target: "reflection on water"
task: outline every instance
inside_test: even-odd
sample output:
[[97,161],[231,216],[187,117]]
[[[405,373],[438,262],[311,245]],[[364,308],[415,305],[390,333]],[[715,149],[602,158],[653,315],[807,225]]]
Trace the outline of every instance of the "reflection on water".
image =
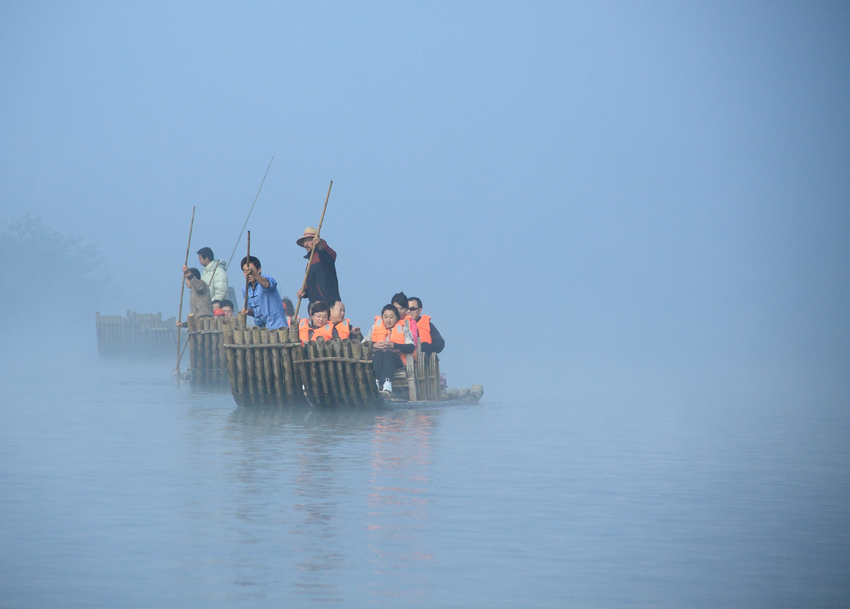
[[[432,435],[439,421],[439,410],[401,410],[392,412],[263,408],[237,408],[226,418],[225,439],[232,444],[233,459],[228,468],[228,478],[234,489],[234,510],[238,521],[250,526],[238,529],[240,543],[248,547],[268,542],[257,537],[258,526],[277,538],[295,570],[290,583],[294,592],[318,603],[344,600],[339,586],[349,572],[368,571],[378,576],[404,568],[404,563],[431,559],[421,525],[428,520],[428,483]],[[250,585],[257,573],[265,573],[269,567],[253,562],[256,552],[248,552],[239,571],[241,585]],[[398,589],[371,586],[370,595],[396,597]],[[362,539],[363,546],[347,553],[345,540]],[[200,416],[198,437],[208,437]]]
[[68,366],[44,384],[37,368],[0,367],[4,408],[0,408],[0,607],[298,607],[307,606],[442,607],[589,606],[595,607],[842,606],[850,596],[850,415],[844,404],[719,401],[710,403],[532,402],[374,412],[235,408],[231,396],[178,389],[167,380],[170,363],[163,367]]
[[[380,573],[387,561],[428,560],[432,557],[424,546],[425,541],[422,537],[423,524],[428,520],[429,471],[431,452],[431,438],[437,423],[432,414],[418,411],[407,411],[400,415],[380,417],[373,426],[371,441],[372,453],[370,473],[369,514],[370,518],[368,528],[372,537],[379,542],[371,544],[376,568]],[[402,547],[389,553],[383,548],[392,547],[391,540],[398,540]]]

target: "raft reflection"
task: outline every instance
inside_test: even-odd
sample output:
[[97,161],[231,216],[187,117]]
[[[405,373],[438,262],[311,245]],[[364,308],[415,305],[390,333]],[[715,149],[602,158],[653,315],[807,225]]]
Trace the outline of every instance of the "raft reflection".
[[[426,546],[424,530],[428,519],[428,496],[433,434],[440,418],[437,410],[403,410],[390,412],[264,408],[239,408],[229,416],[226,434],[240,452],[234,458],[230,475],[237,518],[248,526],[238,532],[245,549],[270,541],[256,538],[257,530],[268,531],[277,547],[273,549],[280,574],[294,592],[318,603],[339,601],[347,596],[346,588],[370,585],[368,592],[373,598],[392,597],[399,581],[379,576],[400,570],[413,561],[430,560],[431,553]],[[244,586],[273,566],[256,559],[270,553],[249,551],[238,562],[236,578]]]

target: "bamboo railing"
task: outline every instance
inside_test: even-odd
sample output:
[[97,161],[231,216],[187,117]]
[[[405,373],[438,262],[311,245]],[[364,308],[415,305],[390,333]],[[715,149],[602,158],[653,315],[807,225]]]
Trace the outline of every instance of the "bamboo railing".
[[188,333],[189,365],[188,371],[189,379],[193,387],[214,388],[221,388],[226,389],[228,385],[226,358],[224,347],[223,330],[229,323],[227,319],[221,316],[196,318],[190,313],[187,317]]
[[310,404],[316,406],[368,406],[379,402],[379,396],[372,372],[371,343],[337,339],[312,341],[302,347],[296,328],[272,330],[265,328],[239,326],[237,320],[232,317],[223,330],[223,343],[228,376],[235,401],[241,406]]
[[162,319],[162,313],[150,314],[140,314],[127,310],[126,316],[109,316],[96,313],[96,325],[98,352],[102,357],[143,356],[162,356],[170,354],[177,340],[176,318]]
[[[319,407],[371,407],[381,404],[383,399],[374,380],[371,342],[334,339],[329,341],[320,338],[301,346],[297,328],[270,329],[243,326],[237,317],[196,318],[189,314],[187,322],[189,326],[190,378],[194,387],[214,387],[228,384],[238,406],[285,406],[308,405]],[[438,401],[452,398],[470,402],[479,400],[484,391],[480,386],[447,392],[440,387],[440,369],[438,355],[421,353],[417,348],[417,357],[407,357],[406,367],[398,371],[393,382],[394,390],[389,399],[415,402]]]

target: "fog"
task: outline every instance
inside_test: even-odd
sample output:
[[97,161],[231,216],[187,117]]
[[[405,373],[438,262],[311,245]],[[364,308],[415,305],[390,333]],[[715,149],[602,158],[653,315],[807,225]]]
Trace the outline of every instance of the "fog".
[[[251,219],[252,249],[290,297],[298,288],[305,264],[295,239],[319,218],[329,180],[335,181],[322,234],[337,251],[341,293],[354,322],[366,325],[397,290],[420,296],[449,343],[444,365],[467,380],[548,392],[595,379],[627,386],[650,378],[656,390],[673,385],[753,383],[764,390],[843,384],[848,357],[848,237],[847,8],[839,3],[802,4],[546,3],[491,6],[475,3],[412,6],[319,4],[310,8],[270,3],[238,8],[220,4],[5,4],[0,9],[0,105],[2,215],[6,226],[27,213],[50,229],[94,247],[105,260],[95,294],[62,289],[57,310],[33,316],[34,325],[75,323],[85,300],[85,330],[93,337],[92,312],[121,313],[126,309],[176,315],[192,205],[197,207],[190,264],[202,245],[228,259],[269,161],[275,157]],[[31,271],[52,300],[63,275],[82,272],[83,260],[52,260]],[[20,259],[5,258],[3,284],[12,292],[21,284]]]
[[[848,398],[850,355],[850,120],[850,6],[839,2],[252,3],[0,3],[0,282],[3,319],[0,456],[1,595],[28,606],[56,604],[66,591],[77,605],[156,604],[244,606],[286,590],[342,586],[341,600],[399,598],[399,605],[447,606],[452,594],[492,607],[507,602],[560,606],[567,597],[579,606],[655,606],[678,599],[678,606],[833,606],[847,599]],[[204,245],[236,265],[247,245],[237,238],[272,157],[250,221],[251,250],[285,296],[295,296],[306,264],[296,239],[319,220],[330,180],[334,182],[321,234],[336,251],[341,295],[354,324],[367,327],[397,290],[419,297],[447,342],[441,365],[452,386],[485,385],[482,407],[389,415],[357,414],[355,423],[314,415],[247,414],[226,395],[199,395],[170,386],[172,362],[115,363],[97,360],[94,314],[177,313],[192,209],[196,208],[189,259]],[[285,579],[263,567],[286,559]],[[241,272],[229,268],[230,285],[241,293]]]

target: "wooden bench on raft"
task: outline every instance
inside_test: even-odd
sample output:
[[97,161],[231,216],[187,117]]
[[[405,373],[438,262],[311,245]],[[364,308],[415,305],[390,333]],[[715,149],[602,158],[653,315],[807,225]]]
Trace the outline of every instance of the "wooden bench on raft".
[[404,367],[396,371],[393,380],[393,387],[392,398],[405,399],[409,401],[438,401],[443,399],[440,384],[440,375],[439,358],[436,353],[422,353],[420,344],[416,344],[415,357],[408,356]]

